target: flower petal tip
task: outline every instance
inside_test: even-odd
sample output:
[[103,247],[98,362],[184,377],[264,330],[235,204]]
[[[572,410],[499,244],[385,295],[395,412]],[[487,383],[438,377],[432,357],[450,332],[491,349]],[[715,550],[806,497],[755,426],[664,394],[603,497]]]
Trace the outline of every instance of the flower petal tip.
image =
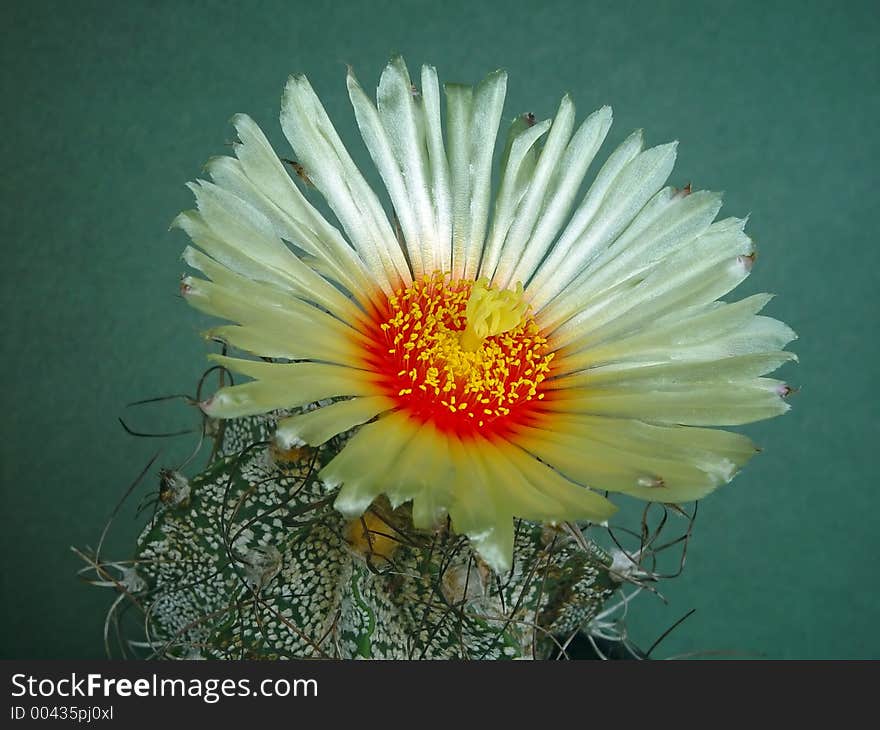
[[298,435],[292,432],[279,429],[275,432],[274,440],[276,445],[282,450],[286,450],[308,446],[307,442]]
[[741,265],[746,272],[751,272],[754,266],[757,256],[756,252],[753,251],[752,253],[743,255],[739,255],[736,260],[739,265]]
[[[342,490],[334,501],[334,509],[340,513],[347,519],[354,519],[361,516],[372,504],[372,498],[365,498],[353,496]],[[322,481],[329,492],[339,487],[340,482],[331,478],[330,480],[322,477]]]
[[637,479],[637,486],[650,489],[662,489],[666,487],[666,484],[663,478],[655,475],[653,476],[644,476]]

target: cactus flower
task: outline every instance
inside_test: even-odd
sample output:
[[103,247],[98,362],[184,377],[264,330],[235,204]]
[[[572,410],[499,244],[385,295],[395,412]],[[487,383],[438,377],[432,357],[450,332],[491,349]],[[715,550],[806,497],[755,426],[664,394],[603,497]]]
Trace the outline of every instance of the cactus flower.
[[[347,83],[358,126],[390,200],[391,215],[354,163],[306,77],[292,76],[284,91],[280,120],[296,162],[279,157],[251,117],[236,115],[234,157],[217,157],[207,165],[211,180],[192,183],[198,209],[182,213],[174,222],[193,239],[183,259],[204,276],[185,276],[180,289],[191,306],[227,322],[205,333],[251,358],[213,355],[215,362],[251,380],[222,388],[200,406],[212,418],[235,418],[318,404],[280,420],[274,437],[281,448],[321,445],[341,433],[354,433],[319,475],[343,515],[354,520],[382,493],[394,507],[411,501],[413,526],[428,529],[447,518],[496,572],[511,567],[515,516],[539,522],[605,521],[615,512],[609,491],[669,504],[697,499],[730,480],[757,450],[747,436],[719,429],[780,415],[787,410],[785,383],[764,376],[796,356],[782,349],[796,336],[784,323],[758,314],[771,297],[760,293],[732,303],[719,301],[749,275],[755,252],[741,219],[718,219],[720,194],[665,186],[676,158],[676,143],[645,149],[641,132],[632,133],[609,155],[588,185],[583,182],[612,124],[611,108],[603,107],[577,125],[574,102],[566,94],[552,120],[519,115],[510,123],[493,190],[494,156],[508,77],[498,70],[475,86],[445,84],[445,115],[436,69],[424,65],[417,89],[402,59],[394,58],[382,73],[375,104],[349,70]],[[314,207],[320,193],[336,222]]]

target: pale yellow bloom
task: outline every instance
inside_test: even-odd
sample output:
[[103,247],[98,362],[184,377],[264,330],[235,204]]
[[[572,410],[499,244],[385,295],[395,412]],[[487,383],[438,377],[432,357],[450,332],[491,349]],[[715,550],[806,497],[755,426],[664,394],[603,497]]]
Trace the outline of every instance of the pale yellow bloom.
[[328,489],[340,489],[334,505],[351,518],[359,515],[383,492],[395,506],[411,500],[416,527],[430,528],[448,515],[495,570],[505,570],[511,562],[514,516],[540,521],[606,520],[616,509],[600,492],[619,492],[652,501],[679,502],[699,498],[731,478],[756,450],[746,436],[706,427],[742,424],[784,413],[787,385],[763,376],[795,356],[782,349],[795,335],[785,324],[758,314],[770,297],[758,294],[730,304],[718,301],[748,276],[755,251],[740,219],[716,220],[721,195],[664,187],[675,161],[675,143],[644,150],[641,132],[634,133],[611,153],[583,195],[580,186],[611,125],[611,110],[605,106],[576,127],[574,102],[565,96],[554,119],[537,123],[527,114],[511,123],[493,199],[491,183],[493,156],[506,88],[506,73],[494,72],[475,87],[447,84],[444,126],[437,73],[425,65],[418,92],[399,57],[384,70],[374,105],[350,72],[347,85],[362,136],[382,178],[399,226],[397,233],[380,200],[355,166],[305,76],[291,77],[285,90],[280,121],[299,165],[334,213],[339,229],[314,208],[251,118],[237,115],[235,155],[210,161],[211,181],[192,184],[199,210],[182,213],[175,222],[194,240],[183,257],[208,278],[185,277],[181,291],[194,307],[233,323],[208,333],[240,350],[275,362],[216,356],[215,361],[253,380],[221,390],[201,406],[212,417],[231,418],[319,403],[319,408],[281,420],[275,437],[281,446],[322,444],[339,433],[359,429],[320,475]]

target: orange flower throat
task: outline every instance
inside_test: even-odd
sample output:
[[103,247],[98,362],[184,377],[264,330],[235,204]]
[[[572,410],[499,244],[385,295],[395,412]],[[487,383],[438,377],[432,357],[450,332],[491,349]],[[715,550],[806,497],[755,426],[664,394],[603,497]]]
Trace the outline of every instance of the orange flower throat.
[[386,312],[382,312],[373,334],[370,362],[390,396],[418,420],[432,422],[441,430],[455,432],[461,436],[497,434],[529,419],[539,401],[544,398],[542,384],[548,376],[554,355],[523,300],[521,284],[514,290],[499,291],[489,288],[486,281],[450,281],[447,276],[436,273],[388,297]]

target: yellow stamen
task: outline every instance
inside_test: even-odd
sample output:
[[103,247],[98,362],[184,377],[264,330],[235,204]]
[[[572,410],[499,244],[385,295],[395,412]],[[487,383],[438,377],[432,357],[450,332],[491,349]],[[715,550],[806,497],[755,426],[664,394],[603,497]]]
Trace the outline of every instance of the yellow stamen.
[[485,279],[475,282],[451,280],[437,271],[389,298],[390,310],[384,322],[378,324],[383,336],[376,349],[385,354],[389,344],[394,346],[387,363],[389,394],[419,417],[432,419],[443,428],[482,428],[484,424],[507,418],[512,411],[543,395],[539,390],[549,375],[553,354],[523,299],[522,286],[503,291],[490,289]]
[[518,282],[515,290],[495,290],[489,288],[488,279],[483,278],[474,283],[466,307],[467,326],[461,335],[460,345],[465,352],[476,352],[487,337],[498,335],[519,327],[523,322],[527,306],[524,300],[522,283]]

